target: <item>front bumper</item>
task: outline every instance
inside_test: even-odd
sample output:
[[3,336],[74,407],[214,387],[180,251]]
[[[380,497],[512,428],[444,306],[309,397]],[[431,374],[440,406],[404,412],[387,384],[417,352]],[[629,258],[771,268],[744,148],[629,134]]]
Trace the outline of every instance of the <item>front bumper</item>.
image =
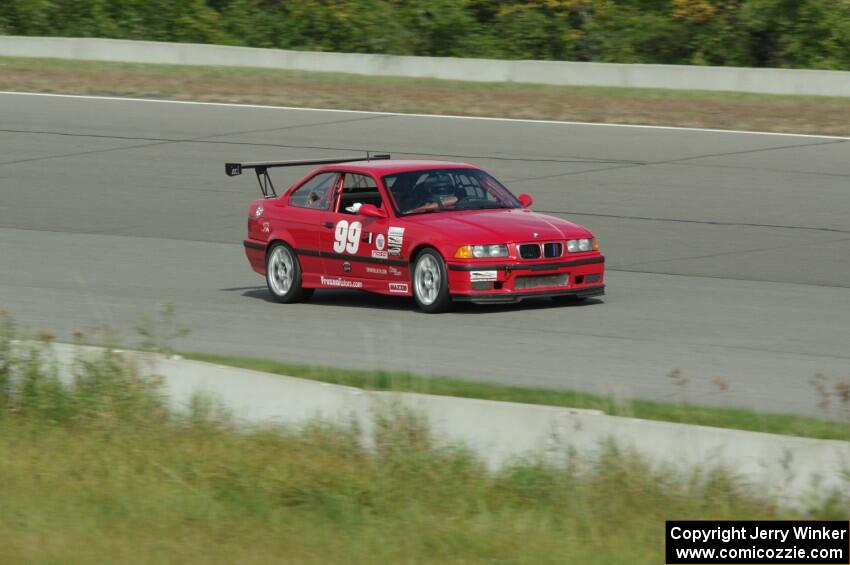
[[568,260],[512,261],[503,263],[489,262],[452,262],[448,264],[449,288],[453,300],[486,303],[511,303],[537,297],[569,296],[584,297],[604,295],[604,256],[596,252]]
[[595,296],[600,296],[605,294],[605,285],[596,286],[578,289],[551,291],[522,292],[490,294],[479,293],[473,294],[452,294],[452,300],[462,302],[470,302],[482,304],[493,304],[516,303],[529,298],[572,296],[579,298],[583,298]]

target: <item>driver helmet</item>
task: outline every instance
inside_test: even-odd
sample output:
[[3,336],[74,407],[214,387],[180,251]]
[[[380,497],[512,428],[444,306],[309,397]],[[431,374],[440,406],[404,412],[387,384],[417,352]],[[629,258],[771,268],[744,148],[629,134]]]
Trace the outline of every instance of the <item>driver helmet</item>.
[[454,184],[450,176],[444,173],[430,174],[423,182],[423,189],[428,193],[434,196],[441,197],[454,196],[455,194]]

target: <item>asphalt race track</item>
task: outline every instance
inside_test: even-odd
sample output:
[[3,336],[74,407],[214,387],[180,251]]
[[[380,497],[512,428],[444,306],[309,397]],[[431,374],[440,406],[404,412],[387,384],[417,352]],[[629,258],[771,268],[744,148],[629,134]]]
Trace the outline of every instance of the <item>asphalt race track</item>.
[[[470,119],[11,94],[0,94],[0,302],[26,329],[50,328],[66,341],[73,330],[107,323],[132,343],[134,323],[167,300],[176,303],[179,321],[192,327],[192,334],[176,343],[179,349],[256,356],[339,366],[394,369],[548,387],[561,387],[636,397],[749,407],[825,416],[811,379],[821,373],[830,387],[850,376],[850,139],[497,120]],[[465,160],[490,170],[517,193],[532,193],[536,209],[571,219],[594,229],[608,257],[608,296],[581,306],[553,306],[547,299],[514,306],[463,306],[449,315],[418,314],[411,301],[340,291],[318,292],[310,303],[288,306],[268,302],[263,279],[249,270],[241,245],[248,203],[260,194],[253,176],[225,177],[224,161],[335,157],[365,150],[388,151],[397,156]],[[281,187],[308,171],[283,171],[274,176]],[[681,379],[667,376],[678,368]]]

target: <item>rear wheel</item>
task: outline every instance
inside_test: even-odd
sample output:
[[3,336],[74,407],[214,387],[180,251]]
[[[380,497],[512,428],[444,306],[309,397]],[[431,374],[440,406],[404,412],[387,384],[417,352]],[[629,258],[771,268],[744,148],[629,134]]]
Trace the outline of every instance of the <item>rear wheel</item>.
[[416,259],[413,271],[413,294],[419,308],[428,313],[438,313],[446,311],[451,307],[451,299],[449,293],[447,271],[445,263],[440,255],[434,249],[428,248],[419,253]]
[[268,289],[276,301],[283,303],[291,303],[306,299],[313,293],[313,289],[304,289],[301,284],[301,268],[296,256],[290,247],[284,243],[276,242],[268,251],[266,261],[266,278]]

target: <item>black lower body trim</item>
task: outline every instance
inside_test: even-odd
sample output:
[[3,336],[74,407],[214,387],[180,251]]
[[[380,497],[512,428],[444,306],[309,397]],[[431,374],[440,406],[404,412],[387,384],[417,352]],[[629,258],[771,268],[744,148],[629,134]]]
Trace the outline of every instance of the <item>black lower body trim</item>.
[[451,294],[452,300],[462,302],[469,302],[487,304],[510,303],[516,303],[529,298],[568,296],[574,296],[579,298],[605,295],[605,285],[600,285],[592,287],[551,291],[516,293],[480,294]]
[[243,240],[243,244],[246,249],[251,249],[265,251],[268,245],[264,243],[259,243],[247,240]]
[[310,256],[354,262],[358,262],[394,266],[408,266],[408,262],[401,260],[381,259],[370,257],[319,251],[297,248],[293,251],[298,255]]

